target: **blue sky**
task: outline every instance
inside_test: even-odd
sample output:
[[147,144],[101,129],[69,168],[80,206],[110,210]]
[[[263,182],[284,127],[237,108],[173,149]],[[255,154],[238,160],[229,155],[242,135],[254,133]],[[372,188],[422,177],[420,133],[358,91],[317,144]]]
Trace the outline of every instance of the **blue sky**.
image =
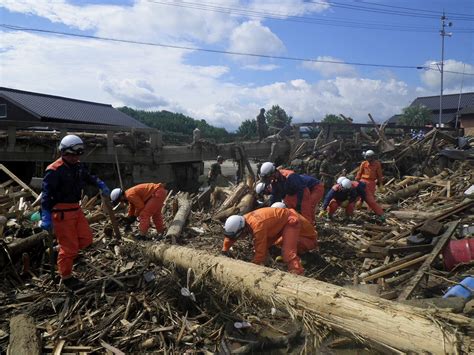
[[[381,121],[400,111],[418,96],[439,94],[439,73],[434,65],[432,70],[406,69],[345,65],[229,55],[53,35],[35,32],[16,31],[0,28],[0,85],[10,87],[151,110],[163,109],[181,112],[233,131],[245,119],[254,118],[260,108],[278,104],[299,122],[318,120],[330,113],[343,114],[365,123],[369,112]],[[453,26],[446,30],[454,34],[445,39],[445,69],[449,71],[474,73],[474,0],[399,0],[395,1],[361,0],[308,1],[296,0],[175,0],[96,1],[60,0],[0,0],[0,20],[2,24],[103,37],[273,56],[349,62],[430,67],[432,62],[440,60],[440,14],[444,9]],[[445,73],[445,93],[457,93],[463,80],[463,91],[474,91],[474,76]]]

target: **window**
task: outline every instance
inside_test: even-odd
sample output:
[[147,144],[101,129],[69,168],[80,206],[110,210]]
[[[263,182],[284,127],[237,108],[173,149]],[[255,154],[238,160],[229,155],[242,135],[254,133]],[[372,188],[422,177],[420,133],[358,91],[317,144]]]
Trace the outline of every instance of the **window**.
[[7,105],[5,104],[0,104],[0,118],[7,118]]

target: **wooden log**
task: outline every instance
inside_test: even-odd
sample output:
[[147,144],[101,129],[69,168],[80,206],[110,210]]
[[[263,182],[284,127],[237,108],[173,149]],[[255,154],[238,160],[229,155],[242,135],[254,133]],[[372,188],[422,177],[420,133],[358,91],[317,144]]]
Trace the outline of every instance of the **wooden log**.
[[7,351],[7,355],[40,355],[42,352],[42,347],[40,338],[37,333],[35,323],[33,318],[25,314],[21,314],[11,318],[10,323],[10,339]]
[[241,182],[235,189],[231,195],[224,201],[220,208],[218,212],[220,212],[229,208],[230,207],[232,207],[239,202],[242,197],[247,193],[248,189],[246,182]]
[[430,253],[427,258],[410,281],[408,283],[399,295],[397,299],[398,301],[402,301],[408,299],[414,291],[422,279],[425,274],[428,270],[435,259],[441,252],[455,231],[460,221],[460,220],[448,223],[448,228],[438,240],[434,248]]
[[240,215],[246,214],[254,209],[255,198],[255,194],[253,193],[247,193],[242,199],[237,206]]
[[451,318],[441,317],[428,311],[393,302],[316,280],[220,256],[214,256],[205,252],[183,247],[162,244],[147,247],[144,251],[152,261],[175,265],[184,270],[193,269],[197,273],[205,273],[207,278],[238,294],[243,292],[258,301],[283,309],[290,307],[295,313],[311,315],[323,322],[335,328],[404,352],[443,354],[447,353],[470,352],[470,338],[460,333],[456,327],[469,325],[469,319],[461,316]]
[[173,244],[176,244],[176,240],[180,235],[184,226],[186,223],[191,210],[192,204],[188,193],[184,193],[178,197],[178,202],[179,208],[173,220],[168,229],[166,234],[166,238],[171,238]]
[[358,276],[359,279],[362,279],[390,268],[402,264],[406,262],[414,259],[422,255],[422,253],[415,253],[413,254],[399,259],[392,262],[370,270],[359,275]]
[[388,212],[389,215],[394,217],[398,219],[407,219],[412,220],[410,219],[419,220],[425,220],[433,217],[434,215],[433,213],[421,211],[409,210],[401,210],[397,211],[392,211]]
[[417,264],[427,259],[429,255],[423,255],[419,257],[401,264],[382,271],[378,273],[372,275],[362,279],[365,282],[371,281],[384,276],[388,275],[397,271]]
[[26,190],[29,191],[32,196],[36,199],[38,196],[38,194],[34,191],[20,179],[15,175],[7,168],[2,164],[0,164],[0,169],[2,170],[8,175],[17,183],[21,186]]
[[9,257],[0,252],[0,267],[4,267],[9,261],[10,257],[12,261],[16,261],[23,253],[31,251],[36,249],[42,245],[44,240],[48,237],[48,233],[44,231],[25,238],[16,240],[13,242],[7,245],[6,250],[8,251]]

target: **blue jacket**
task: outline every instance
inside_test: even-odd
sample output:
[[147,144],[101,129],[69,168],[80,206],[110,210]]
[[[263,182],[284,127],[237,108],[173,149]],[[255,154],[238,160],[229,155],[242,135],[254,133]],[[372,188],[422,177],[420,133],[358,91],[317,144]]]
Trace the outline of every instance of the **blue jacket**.
[[293,173],[285,179],[284,177],[277,180],[276,182],[272,183],[272,192],[271,203],[277,202],[282,200],[287,195],[292,195],[297,194],[297,206],[301,206],[302,201],[305,187],[311,190],[314,186],[319,184],[321,182],[315,178],[310,176]]
[[50,212],[57,203],[78,203],[81,198],[82,191],[86,184],[97,185],[100,180],[95,176],[90,174],[83,163],[78,163],[74,165],[69,165],[60,158],[47,167],[46,170],[42,185],[42,195],[41,206],[42,210]]
[[327,208],[331,200],[334,199],[339,203],[348,199],[350,203],[356,201],[359,196],[364,202],[366,198],[365,186],[367,185],[363,182],[352,182],[352,187],[349,189],[343,189],[341,184],[335,184],[329,191],[326,195],[324,201],[323,206],[323,210]]

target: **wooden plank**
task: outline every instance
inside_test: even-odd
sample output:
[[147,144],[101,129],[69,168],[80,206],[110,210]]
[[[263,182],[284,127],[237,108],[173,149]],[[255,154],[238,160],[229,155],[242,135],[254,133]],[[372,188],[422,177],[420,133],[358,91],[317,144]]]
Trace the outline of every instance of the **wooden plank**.
[[7,168],[2,164],[0,164],[0,169],[2,170],[8,175],[16,182],[26,190],[30,192],[31,193],[33,197],[37,198],[38,196],[38,194],[27,185],[15,175]]
[[117,239],[121,238],[119,227],[116,217],[111,204],[110,198],[106,197],[105,197],[101,195],[102,201],[107,213],[108,214],[113,228],[114,234]]
[[425,260],[428,256],[429,255],[422,255],[422,256],[404,263],[385,270],[373,275],[363,278],[363,281],[366,282],[385,276],[394,272],[411,266],[421,262]]
[[397,299],[398,301],[402,301],[408,299],[418,285],[425,274],[426,271],[428,270],[435,259],[441,252],[455,231],[460,221],[461,220],[450,222],[449,221],[447,230],[443,234],[439,239],[431,253],[427,255],[426,259],[413,277],[399,295]]

